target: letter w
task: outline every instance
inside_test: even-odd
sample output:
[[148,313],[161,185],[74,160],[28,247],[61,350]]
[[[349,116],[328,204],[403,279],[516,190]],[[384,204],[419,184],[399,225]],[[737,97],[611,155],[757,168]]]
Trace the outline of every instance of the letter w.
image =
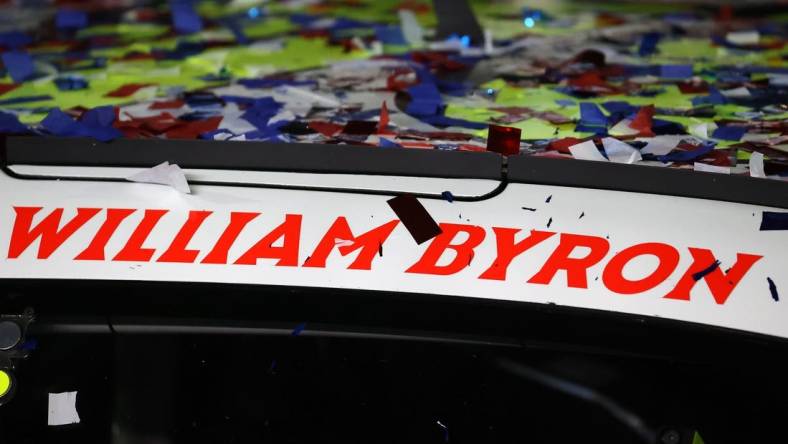
[[56,208],[40,222],[36,226],[31,228],[34,216],[43,208],[39,207],[14,207],[16,217],[9,245],[8,254],[9,259],[18,258],[36,239],[40,239],[37,257],[45,260],[80,228],[92,218],[102,210],[94,208],[77,208],[77,214],[59,230],[60,222],[63,212],[63,208]]

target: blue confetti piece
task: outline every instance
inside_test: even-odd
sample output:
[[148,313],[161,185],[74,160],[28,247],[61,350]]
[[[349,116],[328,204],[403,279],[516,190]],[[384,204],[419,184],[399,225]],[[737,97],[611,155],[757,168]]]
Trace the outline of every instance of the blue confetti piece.
[[237,83],[252,89],[270,89],[283,86],[317,86],[317,82],[313,80],[301,80],[279,79],[239,79]]
[[194,8],[194,5],[188,0],[174,0],[170,2],[170,10],[171,10],[173,26],[178,33],[185,34],[195,33],[201,31],[203,27],[202,21]]
[[721,262],[717,260],[709,266],[708,267],[693,274],[692,276],[695,281],[698,281],[703,278],[707,275],[713,272],[718,269]]
[[596,104],[589,102],[582,102],[580,105],[580,115],[581,113],[580,123],[585,126],[600,126],[604,127],[609,123],[607,118]]
[[97,107],[84,113],[81,119],[81,122],[89,126],[93,126],[106,127],[110,126],[114,123],[116,116],[114,107],[110,105]]
[[684,126],[676,122],[659,119],[652,119],[652,130],[656,135],[677,134],[684,134],[686,131]]
[[453,203],[454,199],[454,198],[453,194],[449,191],[443,191],[441,194],[442,198],[450,203]]
[[57,28],[61,30],[75,30],[85,28],[88,24],[88,16],[86,12],[77,10],[67,9],[62,9],[57,12],[55,22]]
[[77,129],[78,125],[73,119],[58,108],[54,108],[41,122],[42,127],[54,135],[63,136],[77,135],[78,131]]
[[379,146],[382,148],[399,148],[402,147],[398,144],[386,138],[381,137],[379,141]]
[[395,45],[407,45],[408,43],[404,36],[400,27],[398,26],[375,26],[374,28],[375,34],[377,39],[384,44]]
[[406,89],[411,98],[411,100],[405,110],[406,113],[415,116],[425,116],[437,114],[442,105],[442,99],[439,91],[435,83],[421,83]]
[[7,32],[0,33],[0,46],[12,49],[17,49],[29,44],[33,41],[28,35],[21,32],[15,31]]
[[305,329],[307,324],[305,323],[300,323],[302,324],[298,324],[293,330],[291,334],[293,336],[299,336]]
[[710,153],[714,148],[714,144],[708,143],[710,144],[704,144],[693,150],[683,151],[679,150],[675,150],[667,155],[657,156],[657,159],[665,163],[670,162],[689,162],[700,158]]
[[760,227],[760,231],[788,230],[788,213],[784,213],[772,212],[764,211],[762,215],[762,221]]
[[37,96],[27,96],[12,98],[13,99],[0,100],[0,106],[4,106],[11,105],[34,102],[51,100],[54,97],[47,95],[41,95]]
[[[110,107],[101,107],[91,115],[89,110],[86,114],[87,118],[87,122],[73,120],[70,116],[57,108],[53,109],[41,123],[42,127],[51,134],[64,137],[91,137],[102,142],[107,142],[123,136],[122,133],[114,127],[102,125],[108,120],[105,108],[112,108]],[[114,122],[114,110],[112,120]]]
[[621,101],[611,101],[602,103],[602,107],[610,113],[613,114],[633,114],[638,112],[639,107],[632,105],[627,102]]
[[26,51],[11,51],[2,53],[2,60],[5,67],[15,83],[21,83],[33,76],[35,71],[33,60],[31,56]]
[[27,127],[19,121],[16,115],[0,111],[0,134],[25,134],[31,131]]
[[303,27],[307,27],[315,21],[319,19],[320,17],[313,15],[301,13],[290,14],[289,18],[292,23]]
[[718,139],[722,140],[735,141],[740,141],[743,136],[747,131],[746,127],[734,126],[721,126],[713,131],[712,137]]
[[60,91],[69,91],[86,89],[88,87],[88,83],[86,79],[79,77],[71,76],[55,78],[54,82]]
[[712,105],[719,105],[727,103],[727,98],[719,92],[716,88],[710,87],[709,90],[709,95],[705,96],[701,96],[695,97],[691,99],[693,106]]
[[572,106],[576,105],[576,102],[570,99],[556,99],[555,102],[560,106]]
[[216,140],[218,135],[226,134],[233,137],[237,135],[227,129],[218,129],[216,130],[207,132],[199,135],[199,139],[210,140]]
[[779,300],[779,295],[777,291],[776,285],[773,280],[769,277],[767,277],[769,288],[771,295],[774,301],[778,302]]
[[651,55],[655,53],[657,48],[657,45],[662,36],[660,33],[653,32],[644,34],[640,42],[640,45],[638,51],[638,55],[642,57]]
[[659,76],[663,78],[676,79],[686,79],[693,76],[693,65],[661,65],[659,71]]
[[228,20],[225,24],[230,31],[232,32],[238,44],[243,45],[248,45],[250,42],[249,38],[246,35],[243,30],[243,28],[237,21],[233,20]]
[[584,132],[593,133],[596,135],[607,135],[607,131],[606,127],[602,126],[590,125],[578,124],[575,128],[575,132]]

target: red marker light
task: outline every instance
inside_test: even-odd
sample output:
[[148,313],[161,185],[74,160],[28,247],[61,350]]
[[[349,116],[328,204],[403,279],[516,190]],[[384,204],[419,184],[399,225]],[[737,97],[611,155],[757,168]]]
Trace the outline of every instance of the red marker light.
[[487,150],[499,153],[505,155],[514,155],[519,154],[521,131],[519,128],[507,127],[495,125],[490,125],[488,131]]

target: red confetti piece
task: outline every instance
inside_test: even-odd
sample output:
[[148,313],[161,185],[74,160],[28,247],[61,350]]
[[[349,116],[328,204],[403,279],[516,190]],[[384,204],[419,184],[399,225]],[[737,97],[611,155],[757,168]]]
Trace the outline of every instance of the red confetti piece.
[[705,81],[701,82],[693,82],[679,82],[677,85],[682,94],[705,94],[709,92],[709,88],[707,83]]
[[177,109],[182,107],[186,104],[184,101],[175,99],[177,100],[161,101],[155,102],[148,108],[152,110],[165,109]]
[[122,121],[116,120],[113,126],[123,132],[136,135],[147,134],[158,135],[180,124],[180,121],[168,113],[163,113],[156,116],[141,118],[136,118],[129,120]]
[[644,137],[654,137],[655,135],[652,130],[653,118],[655,112],[655,108],[652,104],[647,106],[641,107],[637,114],[629,125],[632,129],[639,131],[638,135]]
[[0,83],[0,96],[17,88],[21,85],[19,84],[12,83],[8,84],[4,83]]
[[308,124],[309,128],[321,134],[326,137],[332,137],[339,133],[344,127],[341,125],[323,121],[310,121]]
[[432,144],[431,143],[414,141],[400,141],[399,144],[403,147],[407,148],[428,149],[432,149],[434,148]]
[[142,84],[131,83],[122,86],[110,92],[105,95],[107,97],[122,98],[130,96],[134,94],[141,89],[148,86],[150,86],[153,84]]
[[571,137],[567,137],[567,138],[555,140],[550,142],[547,149],[560,152],[566,154],[571,154],[568,148],[579,143],[583,142],[583,139],[579,139]]
[[521,131],[519,128],[507,127],[495,125],[490,125],[488,131],[487,150],[499,153],[505,155],[515,155],[519,153]]
[[216,116],[204,120],[185,122],[166,132],[167,139],[197,139],[201,134],[216,130],[224,117]]
[[389,114],[386,101],[383,101],[381,109],[379,121],[378,126],[378,134],[387,134],[387,127],[389,123]]

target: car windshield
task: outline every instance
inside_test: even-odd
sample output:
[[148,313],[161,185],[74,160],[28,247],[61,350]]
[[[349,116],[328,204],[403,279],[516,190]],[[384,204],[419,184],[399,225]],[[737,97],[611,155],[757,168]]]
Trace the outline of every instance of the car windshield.
[[608,315],[583,316],[514,304],[421,295],[409,297],[377,293],[186,284],[28,282],[3,284],[8,309],[24,313],[24,304],[34,304],[41,312],[30,326],[19,352],[29,355],[16,369],[16,396],[0,407],[0,437],[6,442],[216,443],[403,442],[447,443],[548,442],[667,443],[702,443],[779,442],[784,434],[781,419],[786,392],[785,366],[774,356],[785,352],[785,347],[741,334],[707,330],[686,323],[634,320]]

